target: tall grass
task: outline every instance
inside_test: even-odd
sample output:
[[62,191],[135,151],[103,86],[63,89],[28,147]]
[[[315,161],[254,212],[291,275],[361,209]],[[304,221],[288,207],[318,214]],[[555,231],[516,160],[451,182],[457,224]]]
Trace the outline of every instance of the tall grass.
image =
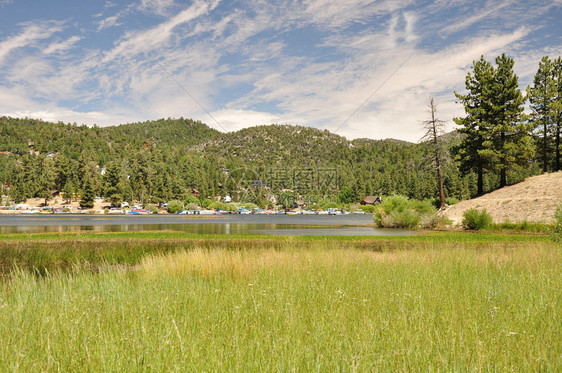
[[162,253],[148,253],[134,266],[107,268],[96,274],[89,272],[57,272],[38,277],[27,271],[19,271],[0,285],[0,371],[84,371],[162,371],[179,370],[202,371],[272,371],[477,370],[558,371],[562,365],[561,283],[559,277],[562,261],[562,254],[553,242],[506,243],[505,247],[464,248],[444,243],[438,247],[388,251],[373,251],[343,242],[309,242],[306,246],[284,241],[249,250],[242,245],[232,248],[195,247]]

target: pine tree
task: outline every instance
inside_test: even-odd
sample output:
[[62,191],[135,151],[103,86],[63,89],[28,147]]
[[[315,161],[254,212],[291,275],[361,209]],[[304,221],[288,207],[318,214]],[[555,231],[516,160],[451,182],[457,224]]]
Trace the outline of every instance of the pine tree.
[[500,187],[507,186],[507,171],[516,167],[525,165],[534,155],[535,149],[529,132],[533,126],[522,120],[524,98],[518,86],[518,76],[513,72],[514,60],[503,55],[496,57],[496,66],[491,84],[485,90],[489,104],[489,123],[488,137],[482,144],[484,148],[480,153],[490,160],[492,168],[500,173]]
[[108,165],[106,170],[106,174],[104,175],[103,182],[104,193],[105,197],[109,199],[113,204],[119,203],[123,201],[124,184],[122,178],[121,171],[117,163],[113,162]]
[[539,127],[543,137],[542,146],[542,159],[543,173],[548,171],[549,156],[548,155],[550,135],[555,120],[552,108],[556,98],[556,87],[554,77],[554,66],[548,56],[544,56],[539,64],[539,68],[534,78],[533,86],[528,86],[527,93],[532,111],[532,120],[536,127]]
[[81,208],[84,209],[90,209],[94,207],[94,198],[95,200],[94,186],[91,178],[87,177],[84,183],[84,188],[81,197],[80,203],[79,203]]
[[489,102],[488,91],[494,76],[494,70],[491,64],[481,56],[480,60],[473,62],[472,71],[468,73],[465,82],[465,86],[468,92],[465,96],[455,92],[455,95],[459,101],[464,106],[466,117],[462,118],[454,118],[455,123],[463,127],[458,131],[465,135],[460,145],[456,146],[453,150],[459,163],[459,170],[465,175],[474,171],[477,175],[477,194],[480,195],[484,193],[484,172],[489,166],[488,160],[481,154],[484,141],[488,138],[489,116]]
[[554,124],[553,133],[555,144],[555,162],[554,171],[561,171],[560,156],[560,140],[562,128],[562,58],[558,57],[554,62],[552,72],[555,97],[550,106]]

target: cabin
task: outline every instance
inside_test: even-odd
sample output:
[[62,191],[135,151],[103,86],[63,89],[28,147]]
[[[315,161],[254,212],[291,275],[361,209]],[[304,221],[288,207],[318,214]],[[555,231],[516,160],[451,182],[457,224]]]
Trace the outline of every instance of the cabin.
[[374,205],[377,203],[382,203],[382,197],[380,196],[366,196],[363,201],[360,202],[361,205]]
[[193,188],[191,190],[192,195],[197,198],[199,198],[199,191]]

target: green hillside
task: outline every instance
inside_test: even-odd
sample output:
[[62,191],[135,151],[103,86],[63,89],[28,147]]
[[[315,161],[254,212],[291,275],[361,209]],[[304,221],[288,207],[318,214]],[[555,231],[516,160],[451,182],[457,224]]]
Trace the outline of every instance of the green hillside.
[[[344,187],[352,189],[352,201],[359,201],[367,195],[401,194],[418,199],[435,198],[437,189],[435,173],[431,160],[431,148],[426,143],[416,144],[393,139],[383,140],[357,139],[352,141],[328,131],[309,127],[273,124],[247,128],[232,133],[221,133],[200,122],[187,119],[165,119],[107,127],[92,127],[25,119],[1,117],[0,124],[0,181],[3,185],[10,184],[10,196],[15,200],[48,195],[48,190],[64,190],[79,194],[85,188],[86,180],[91,180],[96,195],[114,195],[119,199],[159,202],[175,199],[184,199],[194,189],[199,190],[204,199],[229,194],[239,198],[247,198],[247,190],[254,189],[250,195],[256,198],[266,193],[279,193],[283,189],[290,189],[300,196],[333,197]],[[461,140],[457,133],[442,136],[444,185],[447,197],[463,199],[475,195],[474,174],[461,175],[448,150]],[[487,189],[494,189],[499,182],[493,173],[487,173],[485,180]],[[508,174],[513,182],[535,171],[530,169]],[[101,176],[106,169],[111,175]]]

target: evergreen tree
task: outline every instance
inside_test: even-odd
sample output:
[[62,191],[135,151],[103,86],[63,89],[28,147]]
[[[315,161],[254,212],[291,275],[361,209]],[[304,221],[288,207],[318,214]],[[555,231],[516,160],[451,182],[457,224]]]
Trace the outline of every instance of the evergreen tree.
[[338,202],[346,204],[352,203],[353,201],[353,193],[351,188],[347,186],[344,186],[338,194],[337,196],[338,200]]
[[62,193],[67,203],[71,203],[72,201],[73,196],[75,188],[73,183],[71,179],[68,179],[62,190]]
[[39,179],[38,177],[37,188],[35,195],[46,200],[44,201],[46,207],[48,200],[52,198],[51,192],[55,186],[56,171],[54,163],[51,159],[41,156],[37,163],[41,167],[38,171]]
[[482,144],[484,148],[480,153],[490,160],[492,168],[500,173],[500,187],[507,186],[506,174],[508,170],[525,165],[534,155],[535,149],[529,134],[532,125],[524,121],[522,116],[524,99],[518,85],[518,77],[513,71],[514,60],[503,55],[496,57],[496,67],[491,84],[486,88],[489,105],[489,124],[488,137]]
[[473,62],[472,71],[468,73],[465,82],[465,86],[468,92],[465,96],[455,92],[455,95],[459,101],[464,106],[466,117],[462,118],[454,118],[455,123],[463,127],[458,131],[465,135],[461,143],[453,149],[454,153],[456,153],[460,171],[465,175],[474,171],[477,175],[477,194],[480,195],[484,193],[484,172],[488,166],[488,160],[482,155],[483,144],[488,136],[489,124],[490,120],[489,115],[490,108],[489,97],[489,88],[492,83],[494,72],[492,65],[481,56],[480,60]]
[[554,171],[561,171],[560,156],[560,140],[562,128],[562,58],[558,57],[554,62],[552,72],[554,89],[555,91],[555,97],[551,104],[551,114],[553,118],[554,127],[553,130],[555,153]]
[[83,189],[80,202],[80,207],[83,209],[90,209],[94,207],[94,198],[95,200],[94,186],[93,182],[91,178],[86,178]]
[[544,56],[539,64],[539,68],[533,80],[533,85],[528,87],[527,93],[532,111],[532,120],[536,127],[539,127],[543,137],[542,146],[542,160],[543,172],[548,172],[548,159],[550,134],[555,120],[553,113],[553,104],[556,99],[556,88],[554,76],[554,67],[552,62],[548,56]]
[[103,188],[105,197],[113,204],[119,203],[123,201],[124,184],[122,180],[121,170],[116,162],[111,162],[108,166],[105,174],[103,178]]

